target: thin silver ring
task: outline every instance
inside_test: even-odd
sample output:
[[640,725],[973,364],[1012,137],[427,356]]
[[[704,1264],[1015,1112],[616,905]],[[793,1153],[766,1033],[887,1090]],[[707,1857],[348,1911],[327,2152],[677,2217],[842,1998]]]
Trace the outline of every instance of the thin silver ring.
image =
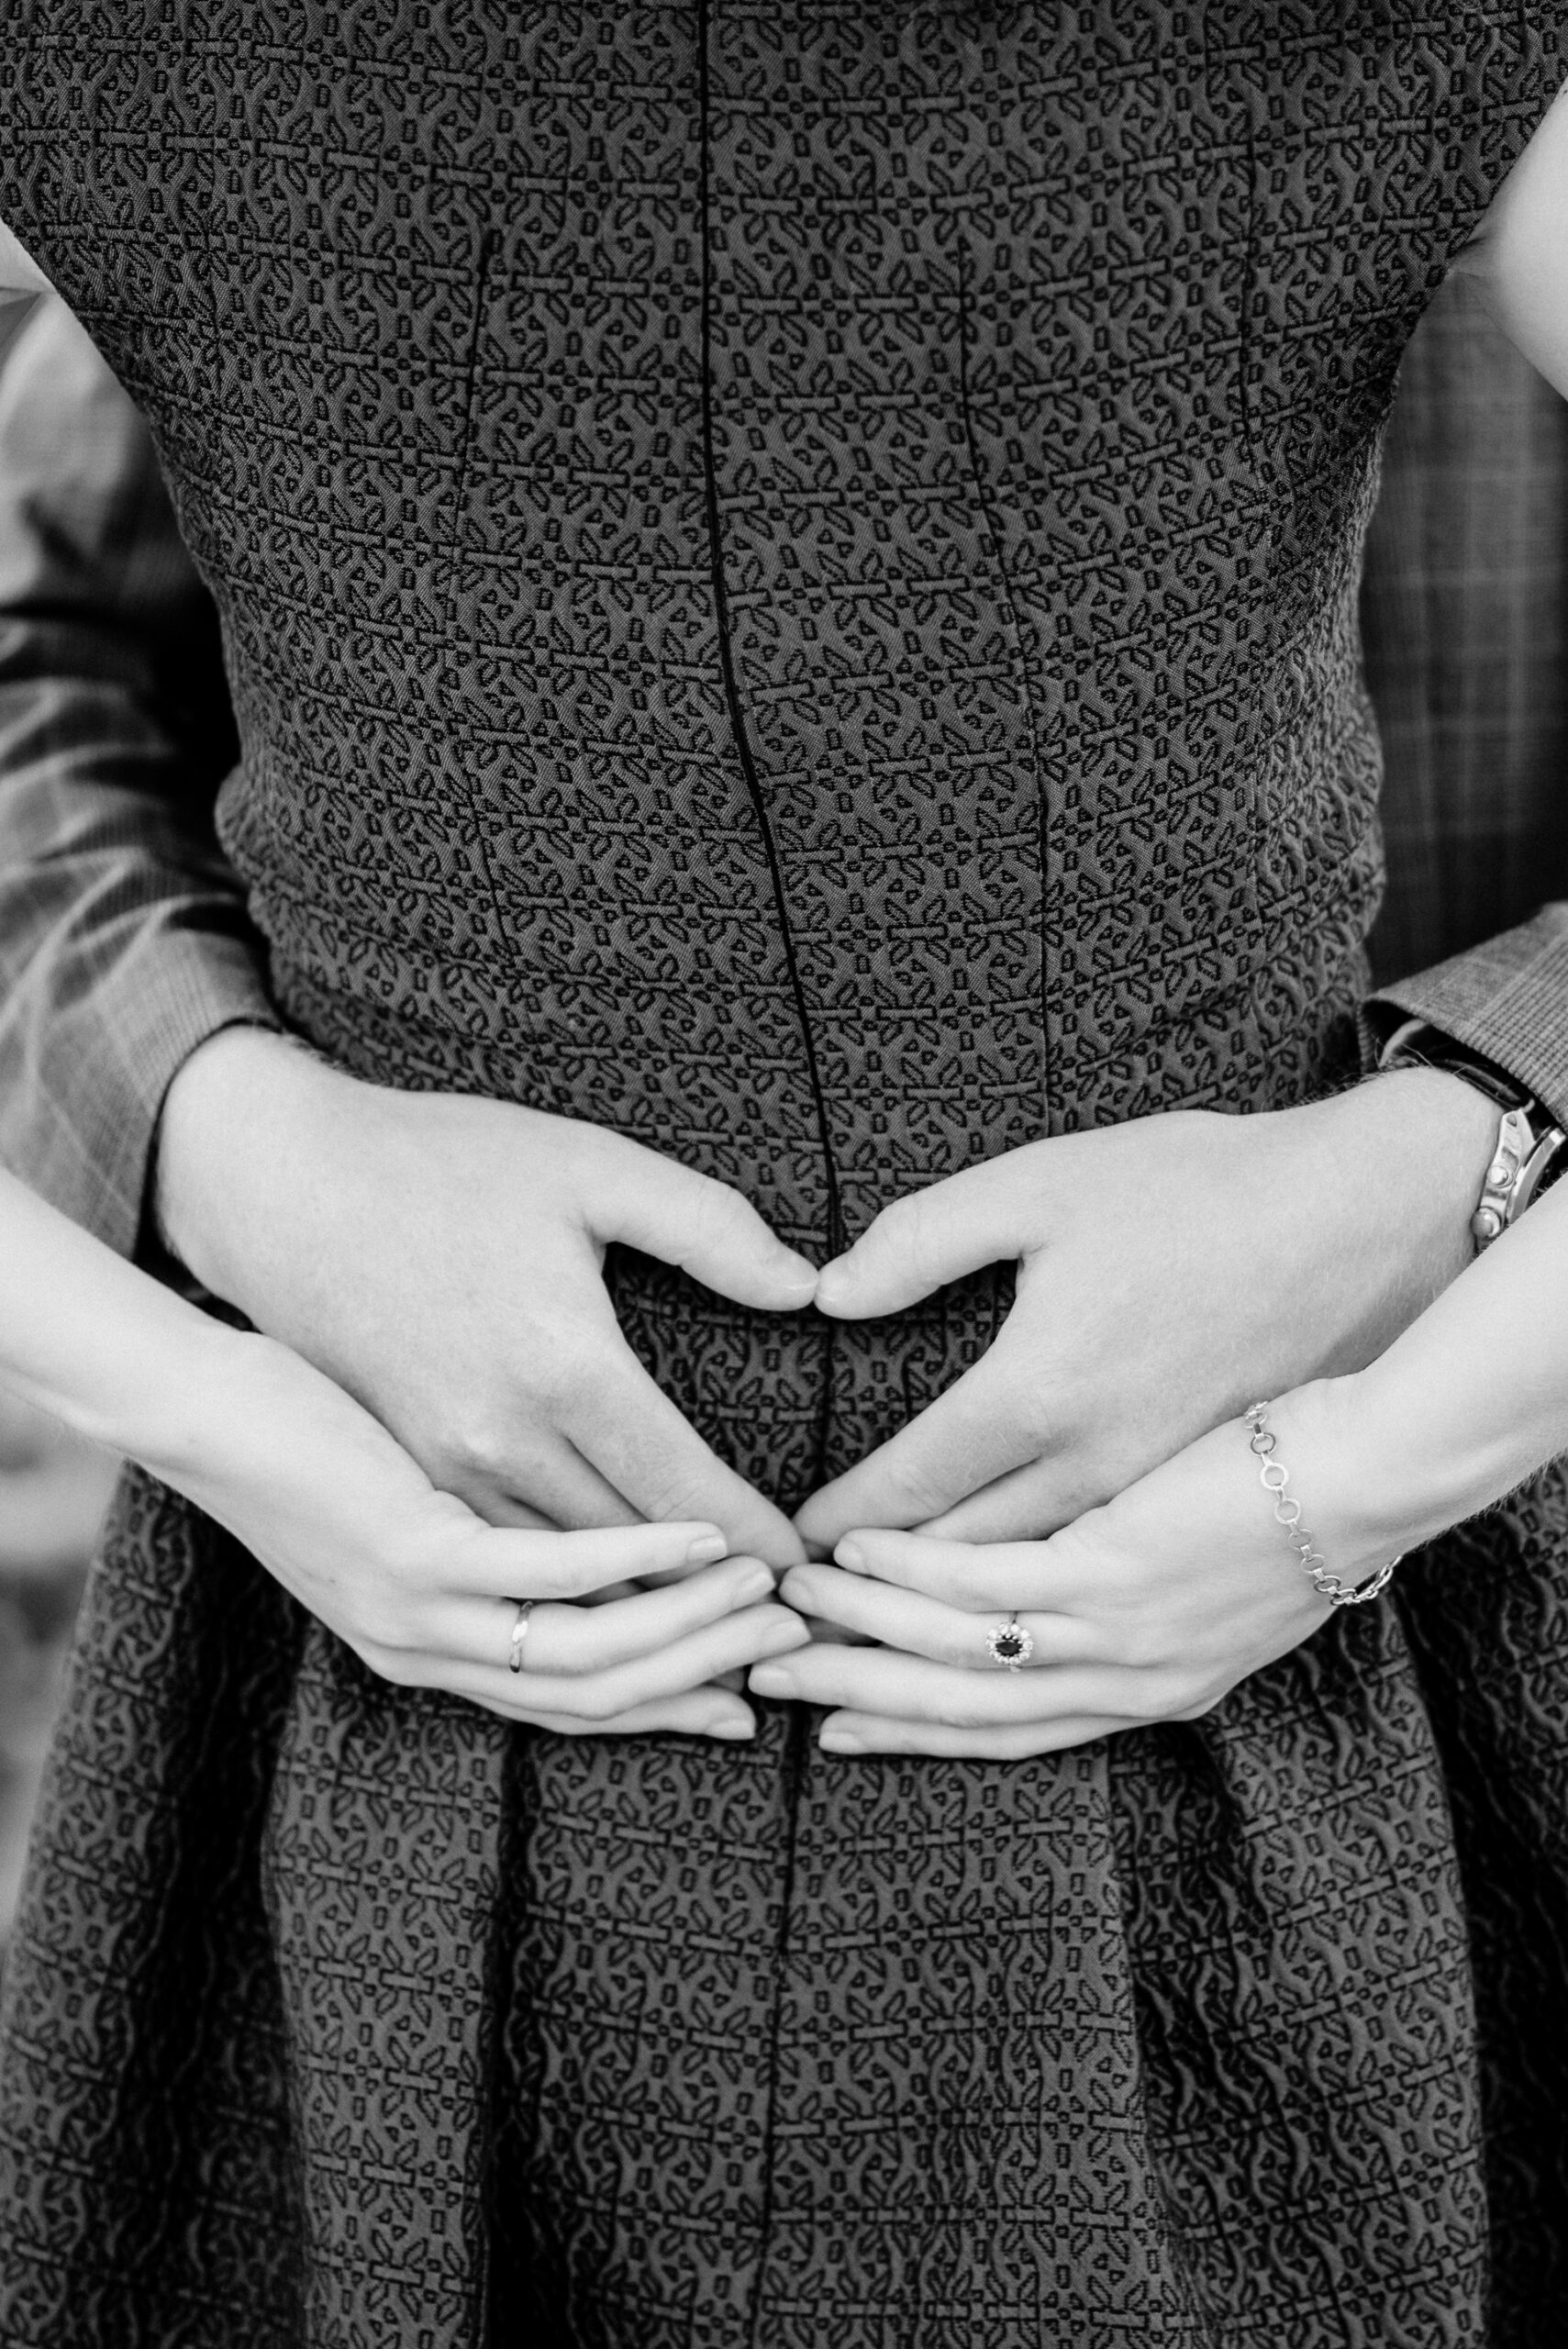
[[1032,1654],[1035,1645],[1031,1633],[1019,1623],[1018,1611],[1014,1610],[1006,1623],[989,1626],[985,1633],[986,1643],[993,1661],[1000,1667],[1016,1672],[1025,1664]]
[[523,1671],[523,1650],[529,1626],[529,1618],[537,1602],[531,1598],[517,1602],[517,1613],[511,1634],[508,1669],[515,1675]]

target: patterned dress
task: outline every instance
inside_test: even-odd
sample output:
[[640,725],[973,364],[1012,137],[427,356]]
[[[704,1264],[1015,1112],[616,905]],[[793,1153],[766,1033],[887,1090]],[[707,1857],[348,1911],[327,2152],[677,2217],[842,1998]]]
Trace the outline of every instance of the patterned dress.
[[[1379,874],[1375,738],[1358,674],[1354,582],[1399,351],[1562,76],[1561,11],[1501,0],[993,6],[856,0],[511,6],[497,0],[10,0],[0,83],[0,205],[150,417],[184,534],[219,607],[242,751],[219,806],[284,1019],[352,1070],[398,1086],[475,1090],[608,1124],[740,1187],[787,1240],[826,1254],[901,1193],[1036,1138],[1194,1104],[1240,1111],[1293,1103],[1351,1068]],[[132,1475],[93,1582],[5,1997],[0,2328],[19,2346],[571,2343],[571,2349],[1314,2349],[1560,2340],[1568,2086],[1551,2047],[1568,1930],[1568,1492],[1551,1476],[1407,1573],[1399,1609],[1359,1609],[1238,1689],[1213,1716],[1019,1765],[826,1757],[803,1713],[774,1707],[747,1751],[671,1738],[562,1742],[377,1681],[186,1504]],[[988,1344],[1008,1304],[995,1273],[863,1328],[751,1315],[630,1255],[611,1275],[630,1341],[710,1442],[788,1508],[924,1406]]]

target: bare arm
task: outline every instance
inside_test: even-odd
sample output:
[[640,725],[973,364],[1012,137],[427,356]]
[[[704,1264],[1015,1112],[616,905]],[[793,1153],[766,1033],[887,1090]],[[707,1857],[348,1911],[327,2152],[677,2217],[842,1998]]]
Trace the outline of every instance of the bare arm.
[[[974,1543],[940,1531],[854,1531],[838,1544],[838,1563],[793,1569],[782,1594],[804,1612],[873,1647],[822,1641],[752,1671],[755,1691],[838,1708],[823,1726],[822,1743],[836,1752],[921,1752],[1012,1759],[1161,1720],[1201,1716],[1240,1680],[1318,1631],[1329,1613],[1276,1524],[1243,1423],[1229,1419],[1047,1541]],[[1475,1262],[1368,1368],[1279,1397],[1269,1415],[1290,1488],[1329,1569],[1351,1588],[1384,1563],[1488,1506],[1568,1446],[1568,1184],[1563,1184]],[[985,1633],[1016,1612],[1033,1646],[1024,1670],[998,1672]]]
[[1474,282],[1504,333],[1560,393],[1568,397],[1568,90],[1558,96],[1490,206],[1480,229],[1454,264]]
[[[755,1559],[724,1558],[725,1536],[701,1521],[568,1533],[492,1528],[430,1482],[371,1415],[283,1346],[209,1320],[0,1172],[0,1380],[95,1442],[137,1459],[234,1532],[288,1590],[388,1680],[461,1695],[500,1715],[570,1731],[669,1729],[734,1738],[751,1733],[745,1701],[712,1681],[805,1638],[798,1619],[773,1601],[773,1575]],[[533,1599],[521,1672],[509,1668],[511,1637],[519,1602]],[[671,1587],[607,1596],[630,1579],[682,1575]]]

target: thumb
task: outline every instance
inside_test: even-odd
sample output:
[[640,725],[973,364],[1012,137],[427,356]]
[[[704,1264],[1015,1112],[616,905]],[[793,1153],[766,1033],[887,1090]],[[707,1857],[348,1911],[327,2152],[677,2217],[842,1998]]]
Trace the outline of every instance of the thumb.
[[821,1312],[838,1319],[868,1319],[901,1310],[940,1286],[990,1264],[1015,1259],[1035,1241],[1037,1185],[1027,1182],[1018,1163],[1021,1151],[965,1171],[897,1200],[884,1209],[850,1250],[826,1265],[818,1275],[815,1302]]
[[634,1143],[617,1143],[597,1182],[586,1219],[596,1240],[617,1241],[684,1270],[713,1290],[741,1304],[770,1310],[799,1310],[813,1302],[817,1270],[806,1258],[784,1244],[738,1190]]

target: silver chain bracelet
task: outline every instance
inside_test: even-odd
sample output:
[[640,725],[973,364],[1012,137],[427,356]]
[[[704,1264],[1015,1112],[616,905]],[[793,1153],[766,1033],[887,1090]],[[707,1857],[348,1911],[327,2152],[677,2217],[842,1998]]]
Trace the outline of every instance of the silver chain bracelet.
[[1245,1414],[1251,1450],[1261,1461],[1260,1480],[1273,1497],[1273,1518],[1282,1526],[1304,1572],[1308,1573],[1318,1594],[1334,1606],[1361,1604],[1377,1597],[1387,1586],[1403,1553],[1397,1553],[1354,1587],[1344,1585],[1316,1549],[1315,1537],[1304,1527],[1300,1502],[1286,1490],[1290,1472],[1284,1462],[1273,1458],[1277,1439],[1267,1424],[1268,1400],[1254,1403]]

